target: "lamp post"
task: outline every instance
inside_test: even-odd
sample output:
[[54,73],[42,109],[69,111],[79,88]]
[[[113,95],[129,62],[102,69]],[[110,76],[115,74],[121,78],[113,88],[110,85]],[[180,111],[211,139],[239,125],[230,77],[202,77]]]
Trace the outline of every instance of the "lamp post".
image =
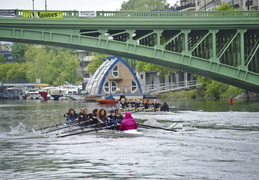
[[32,0],[32,1],[33,11],[34,9],[34,0]]
[[47,0],[45,0],[45,9],[47,12]]
[[1,95],[0,97],[3,97],[3,84],[0,80],[0,83]]
[[34,69],[35,81],[37,84],[37,78],[36,65],[36,60],[34,58]]

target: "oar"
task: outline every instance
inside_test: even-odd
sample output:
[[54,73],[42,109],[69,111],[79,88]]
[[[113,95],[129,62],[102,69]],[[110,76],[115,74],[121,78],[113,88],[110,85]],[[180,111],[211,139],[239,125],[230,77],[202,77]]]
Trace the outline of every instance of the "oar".
[[[59,123],[61,124],[57,124],[49,126],[36,129],[34,129],[34,131],[38,131],[50,128],[59,126],[64,124],[66,123]],[[26,132],[33,132],[33,130],[29,131]]]
[[105,129],[107,129],[118,126],[116,125],[111,125],[113,126],[108,126],[99,128],[91,129],[93,130],[84,131],[76,133],[70,134],[59,136],[57,137],[64,137],[76,135],[86,133],[100,130]]
[[[52,130],[45,132],[44,132],[41,134],[48,133],[60,130],[64,129],[69,128],[72,126],[76,126],[72,124],[68,124],[68,126],[63,127]],[[79,125],[79,126],[84,123],[88,121],[83,121],[77,124]],[[66,124],[65,122],[64,124]],[[80,127],[79,129],[81,129]]]
[[176,132],[178,131],[174,129],[170,129],[159,127],[153,126],[141,124],[138,124],[139,126],[144,127],[151,128],[164,130],[168,131],[172,131]]
[[[63,134],[66,133],[73,132],[78,130],[82,130],[83,132],[83,129],[88,128],[92,128],[96,126],[101,125],[101,123],[98,123],[94,124],[86,126],[81,126],[80,128],[74,129],[67,131],[63,132]],[[58,134],[57,134],[55,135],[60,135]]]

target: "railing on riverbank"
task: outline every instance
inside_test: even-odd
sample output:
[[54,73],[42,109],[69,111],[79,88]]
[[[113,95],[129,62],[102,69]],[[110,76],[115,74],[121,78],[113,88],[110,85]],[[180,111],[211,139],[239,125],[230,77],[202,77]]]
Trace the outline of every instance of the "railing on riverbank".
[[192,80],[190,81],[185,81],[169,83],[154,84],[150,85],[142,86],[144,93],[147,93],[151,95],[154,94],[156,94],[168,92],[172,92],[184,90],[189,90],[195,87],[197,87],[201,85],[198,80]]

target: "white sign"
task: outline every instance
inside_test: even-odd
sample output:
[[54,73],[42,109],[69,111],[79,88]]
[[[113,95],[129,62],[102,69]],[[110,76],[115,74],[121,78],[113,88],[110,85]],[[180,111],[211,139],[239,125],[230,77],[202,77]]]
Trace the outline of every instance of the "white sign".
[[38,84],[41,83],[41,79],[36,79],[36,83]]
[[96,11],[79,11],[79,17],[96,17]]

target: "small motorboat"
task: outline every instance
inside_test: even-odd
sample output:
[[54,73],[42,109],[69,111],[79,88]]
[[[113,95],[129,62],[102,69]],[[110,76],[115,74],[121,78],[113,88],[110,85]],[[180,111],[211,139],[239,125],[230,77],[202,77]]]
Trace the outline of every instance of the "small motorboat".
[[119,102],[117,100],[107,99],[97,99],[96,101],[100,103],[101,104],[115,104]]

